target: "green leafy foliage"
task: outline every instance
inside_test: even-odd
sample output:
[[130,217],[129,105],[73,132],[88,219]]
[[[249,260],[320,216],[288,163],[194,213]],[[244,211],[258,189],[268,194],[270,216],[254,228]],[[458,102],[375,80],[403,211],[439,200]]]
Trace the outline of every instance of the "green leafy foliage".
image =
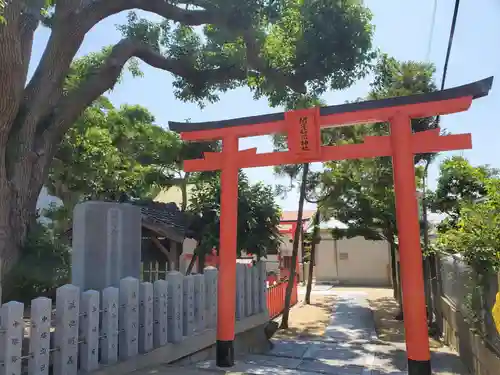
[[494,272],[500,272],[500,179],[495,178],[491,178],[484,181],[484,187],[486,191],[485,200],[481,202],[475,202],[469,199],[463,199],[458,204],[460,212],[460,216],[455,227],[450,229],[445,232],[438,235],[437,244],[438,248],[448,252],[456,252],[461,254],[466,263],[470,265],[474,271],[483,274],[488,274]]
[[449,218],[439,229],[438,236],[433,247],[434,251],[457,254],[473,271],[467,273],[470,279],[465,286],[467,291],[464,302],[466,307],[465,318],[480,332],[487,335],[486,318],[490,308],[486,303],[488,294],[496,280],[496,276],[500,270],[500,180],[497,176],[496,171],[486,166],[473,167],[465,159],[456,157],[442,162],[440,181],[438,185],[438,192],[440,199],[435,202],[440,204],[443,209],[449,210]]
[[431,210],[448,215],[438,226],[439,232],[445,232],[451,228],[456,228],[461,215],[461,202],[473,202],[486,196],[488,192],[486,184],[491,178],[498,177],[499,171],[486,165],[478,166],[472,166],[465,157],[458,156],[454,156],[443,161],[440,165],[440,172],[436,190],[429,194],[428,202]]
[[[112,51],[112,46],[106,46],[99,51],[90,53],[73,61],[72,63],[64,84],[64,90],[66,95],[71,92],[77,89],[85,82],[95,74],[109,56]],[[127,70],[131,73],[133,77],[140,77],[143,75],[139,68],[138,59],[133,58],[128,61]],[[122,76],[121,74],[117,79],[117,83],[121,82]]]
[[[167,148],[182,153],[183,146],[173,147],[173,141],[159,129],[128,118],[129,114],[110,107],[101,96],[115,87],[126,63],[134,76],[142,75],[136,57],[145,63],[174,74],[174,93],[179,99],[204,104],[218,100],[220,93],[241,86],[249,86],[257,97],[268,97],[271,105],[280,105],[305,92],[317,96],[329,89],[342,89],[365,74],[373,56],[371,14],[359,0],[319,0],[314,2],[298,0],[247,0],[129,1],[90,1],[24,0],[17,14],[7,10],[3,14],[9,27],[0,27],[7,43],[3,47],[21,54],[3,53],[7,66],[17,66],[6,79],[2,94],[2,137],[9,141],[4,156],[7,171],[2,186],[29,181],[28,186],[16,186],[3,192],[17,205],[6,205],[2,211],[3,218],[20,217],[18,221],[8,220],[14,240],[7,243],[0,250],[18,255],[25,238],[24,231],[34,213],[32,199],[45,183],[50,165],[49,190],[72,204],[87,197],[110,199],[124,191],[135,196],[150,195],[153,187],[166,185],[161,179],[170,177],[171,169],[178,171],[179,158],[164,157],[170,162],[158,163],[154,160]],[[99,22],[130,8],[150,12],[161,21],[145,20],[131,13],[125,25],[119,26],[125,40],[79,59],[75,57],[88,33]],[[33,36],[40,23],[51,28],[51,36],[37,66],[29,73]],[[127,148],[119,139],[140,139],[147,134],[148,138],[144,145],[148,150]],[[8,7],[19,2],[0,0],[1,5]],[[23,89],[23,93],[11,96],[8,92]],[[42,157],[33,159],[34,149]],[[55,149],[59,153],[51,160]],[[122,129],[130,124],[131,130]],[[73,124],[74,129],[65,134]]]
[[70,257],[69,247],[55,236],[53,231],[43,224],[36,222],[30,230],[22,253],[22,257],[8,274],[3,282],[4,301],[14,300],[30,304],[32,299],[42,296],[51,298],[55,298],[55,292],[57,287],[70,282],[70,266],[71,262]]
[[500,179],[496,178],[486,179],[484,185],[486,192],[485,199],[480,202],[475,202],[469,199],[464,199],[458,203],[460,215],[454,226],[440,232],[435,244],[435,250],[446,253],[456,253],[460,255],[462,260],[471,268],[472,272],[468,273],[470,279],[465,286],[467,291],[464,302],[466,307],[465,318],[480,332],[487,335],[486,322],[486,316],[489,312],[489,308],[486,303],[487,297],[489,292],[500,269]]
[[[364,76],[369,62],[374,56],[371,50],[371,40],[373,29],[370,23],[372,16],[369,10],[358,1],[334,1],[324,0],[311,2],[298,0],[284,0],[282,6],[283,12],[280,19],[272,24],[264,42],[266,54],[271,65],[285,71],[294,72],[296,76],[303,77],[308,86],[308,94],[318,97],[328,89],[339,90],[349,87],[358,79]],[[266,94],[270,99],[271,105],[286,104],[290,97],[298,95],[291,90],[267,90]],[[257,96],[261,90],[256,90]]]
[[[340,221],[348,224],[349,229],[333,231],[336,237],[348,237],[361,236],[371,240],[385,239],[393,243],[397,234],[392,166],[391,157],[328,162],[324,164],[325,170],[320,175],[312,176],[321,187],[322,209],[325,216],[333,216]],[[436,89],[432,77],[434,70],[433,65],[413,62],[401,62],[382,54],[374,70],[375,76],[368,99],[378,99],[403,95],[431,92]],[[322,135],[327,144],[361,143],[366,136],[389,135],[388,124],[378,123],[371,125],[359,125],[329,130]],[[434,118],[412,120],[413,131],[420,131],[435,128]],[[421,180],[422,168],[416,167],[417,187]]]
[[[245,174],[240,171],[239,178],[237,249],[238,256],[243,251],[254,254],[258,257],[265,257],[269,250],[277,250],[280,243],[280,236],[278,230],[281,212],[274,200],[272,188],[261,183],[250,184]],[[188,212],[200,219],[196,225],[197,237],[201,251],[206,254],[214,249],[219,249],[220,205],[221,194],[219,173],[214,173],[212,178],[197,181],[191,194]]]
[[344,89],[365,74],[371,60],[374,56],[371,43],[373,33],[372,16],[369,10],[356,0],[339,1],[335,0],[308,1],[296,0],[263,1],[249,0],[235,2],[228,0],[203,1],[202,6],[213,14],[215,23],[203,25],[202,30],[183,24],[175,24],[166,19],[156,22],[141,18],[134,13],[130,13],[126,24],[117,26],[125,37],[137,39],[169,58],[184,62],[186,66],[200,72],[208,72],[212,69],[226,69],[228,73],[240,71],[244,74],[219,75],[216,80],[212,76],[194,74],[187,77],[176,77],[174,84],[176,96],[181,99],[202,103],[217,101],[219,93],[243,85],[248,85],[254,92],[257,98],[267,96],[273,106],[284,104],[297,93],[295,89],[285,88],[284,81],[292,81],[289,87],[307,87],[307,92],[317,96],[329,89]]
[[1,24],[5,22],[5,18],[3,16],[4,11],[5,7],[5,0],[0,0],[0,24]]
[[[43,16],[47,16],[52,8],[55,4],[55,0],[44,0],[40,1],[32,0],[24,0],[24,4],[28,9],[32,11],[39,12]],[[5,23],[5,19],[3,15],[7,4],[8,4],[9,0],[0,0],[0,24]]]
[[78,121],[66,134],[53,161],[49,174],[47,186],[50,193],[60,198],[71,207],[82,200],[93,199],[116,200],[124,193],[133,198],[144,198],[153,196],[160,188],[169,184],[174,171],[177,170],[178,156],[184,146],[177,135],[153,124],[155,119],[147,110],[139,106],[125,105],[118,109],[114,108],[108,103],[101,102],[89,107]]

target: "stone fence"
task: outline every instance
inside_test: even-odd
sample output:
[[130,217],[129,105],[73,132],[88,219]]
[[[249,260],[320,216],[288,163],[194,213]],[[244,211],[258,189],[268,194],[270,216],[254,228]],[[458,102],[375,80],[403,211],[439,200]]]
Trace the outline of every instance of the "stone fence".
[[[23,303],[12,301],[1,305],[0,360],[4,374],[17,375],[23,373],[42,375],[52,373],[56,375],[72,375],[91,372],[167,345],[177,345],[187,338],[207,329],[213,329],[217,323],[217,269],[208,267],[203,274],[185,276],[175,271],[167,273],[166,280],[159,280],[153,283],[142,282],[132,277],[123,278],[119,284],[119,288],[109,287],[101,291],[89,290],[83,292],[76,286],[68,284],[57,289],[54,312],[52,300],[44,297],[35,298],[31,304],[29,320],[24,318],[25,311]],[[248,267],[242,264],[237,266],[236,320],[241,319],[266,312],[265,266]]]

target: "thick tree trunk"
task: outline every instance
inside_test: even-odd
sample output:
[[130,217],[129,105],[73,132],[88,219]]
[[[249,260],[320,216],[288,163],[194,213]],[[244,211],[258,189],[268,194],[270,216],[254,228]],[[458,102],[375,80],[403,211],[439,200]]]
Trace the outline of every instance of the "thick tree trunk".
[[36,192],[28,189],[23,189],[23,191],[19,191],[9,182],[4,179],[0,179],[0,272],[1,280],[7,276],[9,272],[19,259],[21,255],[22,247],[26,238],[30,224],[35,220],[36,208],[36,200],[30,199]]
[[14,202],[12,200],[12,195],[8,186],[3,183],[0,183],[0,245],[1,267],[1,274],[5,275],[12,266],[16,263],[20,256],[21,251],[21,247],[27,232],[27,219],[23,220],[24,213],[20,210],[16,209]]
[[312,289],[312,285],[314,272],[315,258],[317,239],[319,235],[319,230],[320,214],[319,209],[316,212],[314,219],[314,227],[313,231],[311,247],[310,262],[309,266],[308,275],[307,285],[305,299],[305,304],[310,304],[310,298]]
[[303,165],[303,171],[298,204],[297,224],[294,235],[294,239],[292,251],[292,257],[290,267],[289,279],[285,296],[285,304],[281,324],[281,329],[288,329],[288,324],[291,300],[291,295],[292,293],[296,275],[296,267],[298,252],[301,229],[302,222],[303,210],[305,199],[307,176],[309,169],[309,164],[307,163]]

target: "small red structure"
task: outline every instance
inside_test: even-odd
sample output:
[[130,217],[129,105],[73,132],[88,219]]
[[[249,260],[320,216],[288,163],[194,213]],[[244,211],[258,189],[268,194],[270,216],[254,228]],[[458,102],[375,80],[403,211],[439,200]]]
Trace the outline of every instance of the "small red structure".
[[[267,293],[267,306],[270,319],[275,318],[283,312],[285,303],[285,296],[288,280],[282,280],[274,284],[268,286]],[[294,283],[291,298],[291,306],[295,305],[298,301],[298,296],[297,283]]]
[[[280,251],[278,255],[279,270],[281,278],[288,278],[292,256],[292,248],[297,225],[297,219],[298,211],[286,211],[282,213],[278,229],[283,241]],[[307,228],[308,224],[315,212],[314,210],[304,210],[302,217],[302,232],[300,236],[302,242],[304,240],[303,233]],[[299,259],[305,254],[301,254],[297,259],[296,265],[297,275],[299,275]],[[299,253],[302,247],[299,243]],[[286,247],[288,251],[284,251]]]
[[[432,93],[369,101],[213,122],[199,123],[169,123],[170,129],[181,132],[182,140],[194,141],[222,140],[222,153],[206,153],[202,159],[184,161],[184,171],[200,171],[221,170],[220,258],[216,361],[218,366],[229,367],[234,366],[234,340],[236,284],[236,254],[238,175],[238,169],[275,165],[387,156],[392,156],[396,202],[396,209],[399,238],[404,317],[409,375],[430,375],[431,371],[423,277],[418,208],[416,196],[414,154],[472,148],[471,134],[440,136],[440,129],[435,129],[417,133],[412,132],[410,119],[449,114],[467,110],[474,99],[488,95],[494,77],[490,78],[460,87]],[[366,136],[364,143],[333,146],[321,146],[321,128],[374,122],[390,122],[390,136]],[[257,154],[256,149],[239,150],[238,140],[243,137],[267,135],[275,133],[287,134],[289,151]]]

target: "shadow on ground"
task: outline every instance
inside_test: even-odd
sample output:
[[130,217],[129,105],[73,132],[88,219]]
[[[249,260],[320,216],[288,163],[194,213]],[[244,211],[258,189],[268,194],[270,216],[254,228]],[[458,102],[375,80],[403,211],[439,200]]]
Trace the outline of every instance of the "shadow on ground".
[[[378,339],[387,346],[386,350],[377,351],[377,362],[382,368],[389,367],[395,367],[400,370],[406,370],[407,364],[405,340],[404,322],[396,319],[395,318],[399,311],[398,303],[391,297],[369,298],[370,305],[373,312]],[[433,374],[465,375],[469,374],[462,362],[458,354],[446,347],[440,342],[430,336],[429,343],[431,350],[431,358]],[[379,373],[383,374],[385,370],[379,370]]]
[[[344,288],[350,292],[367,294],[369,306],[351,306],[348,312],[359,316],[366,315],[360,310],[367,309],[372,314],[378,339],[374,340],[356,340],[348,342],[352,337],[352,330],[349,336],[343,334],[343,327],[336,326],[328,327],[331,313],[331,306],[328,302],[315,303],[316,307],[324,312],[325,318],[322,322],[310,320],[299,329],[292,326],[287,332],[286,338],[289,340],[294,338],[304,342],[293,353],[284,341],[275,352],[279,356],[288,357],[284,362],[284,368],[319,372],[325,374],[358,374],[367,365],[363,361],[370,357],[375,359],[373,364],[375,368],[374,375],[396,374],[407,370],[407,358],[405,342],[404,322],[395,319],[399,311],[399,306],[392,296],[392,289]],[[438,375],[469,375],[458,354],[443,346],[441,342],[430,338],[433,374]],[[325,331],[334,330],[331,335],[335,338],[328,342],[322,334],[317,334],[316,327],[325,325]],[[312,341],[315,345],[306,345],[308,341]]]
[[[396,319],[395,318],[399,311],[399,304],[392,298],[386,297],[368,300],[373,311],[375,323],[378,338],[382,340],[397,343],[404,343],[405,341],[404,322]],[[444,347],[442,343],[430,337],[429,342],[431,348],[439,348]]]
[[334,298],[330,296],[330,298],[313,299],[311,305],[301,305],[294,308],[291,312],[289,322],[289,328],[285,329],[279,329],[273,337],[277,339],[317,340],[321,338],[324,334],[326,329],[330,322],[331,311]]

